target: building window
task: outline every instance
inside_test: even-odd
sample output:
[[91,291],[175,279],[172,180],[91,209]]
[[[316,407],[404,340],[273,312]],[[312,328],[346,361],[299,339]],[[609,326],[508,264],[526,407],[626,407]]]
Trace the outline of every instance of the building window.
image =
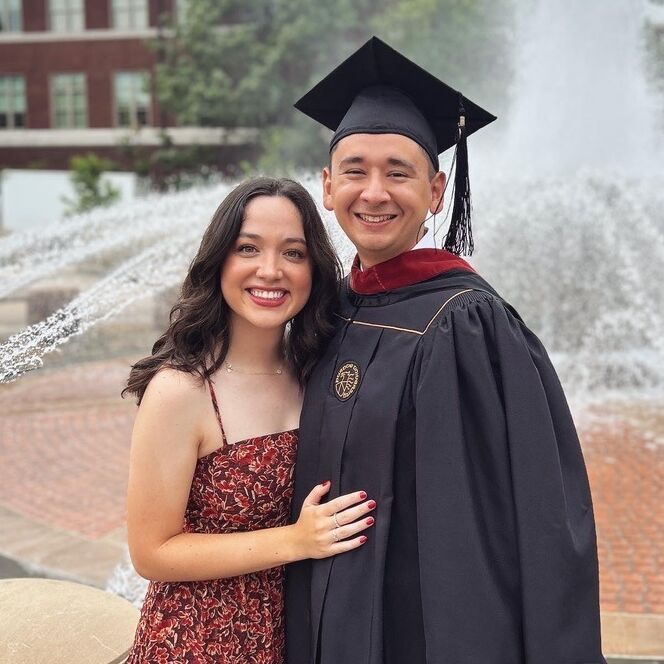
[[26,110],[26,101],[25,80],[23,76],[0,76],[0,129],[8,129],[21,128],[25,126]]
[[112,14],[113,12],[112,24],[115,29],[122,30],[134,30],[148,28],[148,13],[147,0],[112,0]]
[[84,30],[84,26],[85,22],[83,0],[49,0],[49,25],[51,30],[57,32],[74,32]]
[[22,30],[22,0],[0,0],[0,32],[17,32]]
[[148,72],[116,72],[115,77],[115,88],[114,93],[116,126],[136,128],[150,125],[150,93],[149,88],[150,80]]
[[58,128],[79,128],[87,126],[87,95],[85,74],[81,73],[54,74],[51,79],[51,94],[53,114],[53,127]]

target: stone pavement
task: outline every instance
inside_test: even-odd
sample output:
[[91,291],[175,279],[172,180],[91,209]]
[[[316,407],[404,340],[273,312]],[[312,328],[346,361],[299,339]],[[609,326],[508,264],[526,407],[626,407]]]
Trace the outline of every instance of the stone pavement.
[[[0,467],[3,471],[0,494],[0,554],[59,577],[73,578],[102,587],[123,554],[125,543],[124,523],[128,449],[135,407],[132,401],[118,398],[130,366],[129,358],[91,362],[36,371],[9,385],[0,385]],[[593,494],[597,526],[606,650],[616,642],[624,654],[643,655],[652,653],[626,650],[626,635],[640,633],[639,629],[661,634],[664,642],[664,424],[663,400],[639,401],[632,403],[610,403],[583,409],[577,418]]]

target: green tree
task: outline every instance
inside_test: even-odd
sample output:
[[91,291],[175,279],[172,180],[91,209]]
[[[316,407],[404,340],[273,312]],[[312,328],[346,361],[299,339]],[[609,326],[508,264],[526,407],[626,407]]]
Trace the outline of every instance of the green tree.
[[[660,97],[664,99],[664,23],[659,21],[655,22],[648,20],[645,26],[645,42],[647,53],[647,61],[650,78],[653,87],[655,91]],[[660,127],[664,129],[664,111],[661,111],[658,118]],[[664,0],[649,0],[653,5],[664,6]]]
[[329,3],[306,0],[255,0],[250,3],[235,0],[192,0],[185,22],[175,28],[175,38],[163,41],[161,63],[157,68],[157,92],[162,106],[177,117],[180,123],[230,127],[251,126],[260,128],[264,168],[319,166],[326,153],[326,135],[316,125],[293,111],[292,104],[310,84],[375,33],[450,83],[483,101],[504,100],[511,74],[508,59],[513,0],[339,0]]
[[68,216],[88,211],[96,207],[103,207],[111,205],[119,199],[120,191],[109,182],[102,179],[103,174],[115,167],[114,163],[93,153],[75,156],[70,160],[71,179],[76,195],[75,200],[63,196],[63,202],[67,204],[66,212]]
[[[162,50],[156,70],[157,93],[163,108],[176,115],[181,125],[226,126],[259,125],[264,122],[266,108],[255,95],[256,66],[266,55],[261,34],[262,27],[258,21],[227,23],[228,17],[240,4],[231,0],[194,0],[188,4],[188,10],[184,20],[176,26],[173,38],[159,43]],[[260,0],[251,4],[258,17],[258,6],[269,4]]]
[[515,12],[514,0],[401,0],[392,2],[387,10],[373,20],[373,28],[396,48],[405,51],[414,60],[453,87],[463,90],[466,95],[497,112],[504,111],[509,101],[508,92],[513,75],[512,54]]

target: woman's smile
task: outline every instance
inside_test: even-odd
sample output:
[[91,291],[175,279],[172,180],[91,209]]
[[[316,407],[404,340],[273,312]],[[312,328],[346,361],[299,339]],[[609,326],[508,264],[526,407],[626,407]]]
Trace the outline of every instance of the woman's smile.
[[259,306],[266,307],[278,307],[285,303],[288,295],[289,295],[289,290],[281,289],[251,288],[245,289],[253,302]]

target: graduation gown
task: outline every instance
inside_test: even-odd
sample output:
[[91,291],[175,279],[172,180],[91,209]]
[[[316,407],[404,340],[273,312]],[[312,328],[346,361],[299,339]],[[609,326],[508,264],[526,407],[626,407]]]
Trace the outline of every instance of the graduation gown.
[[462,260],[444,251],[414,250],[361,273],[356,269],[344,286],[337,332],[308,384],[301,421],[293,509],[294,520],[313,485],[329,479],[332,483],[329,498],[361,489],[377,502],[375,525],[366,532],[368,542],[356,550],[326,559],[304,561],[288,566],[286,581],[287,664],[606,664],[601,652],[596,537],[589,485],[578,439],[561,386],[543,346],[510,306]]

